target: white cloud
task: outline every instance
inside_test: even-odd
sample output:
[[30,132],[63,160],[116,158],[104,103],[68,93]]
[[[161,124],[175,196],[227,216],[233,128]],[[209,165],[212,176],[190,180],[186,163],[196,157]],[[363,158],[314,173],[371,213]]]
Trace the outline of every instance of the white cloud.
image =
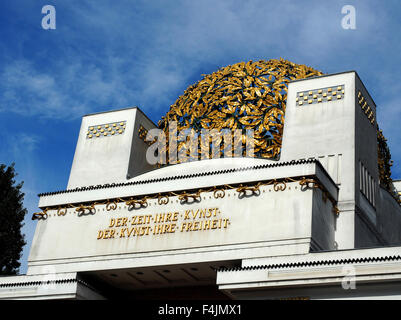
[[0,111],[14,112],[21,115],[42,117],[43,118],[64,119],[68,120],[79,117],[96,107],[101,106],[110,101],[117,103],[115,104],[126,102],[127,96],[120,95],[121,90],[124,90],[124,84],[119,80],[117,72],[113,70],[111,78],[106,78],[103,70],[93,65],[85,65],[78,60],[75,64],[67,66],[56,65],[52,73],[39,70],[31,63],[26,60],[19,60],[7,66],[0,76],[0,80],[3,84],[2,93],[0,97]]

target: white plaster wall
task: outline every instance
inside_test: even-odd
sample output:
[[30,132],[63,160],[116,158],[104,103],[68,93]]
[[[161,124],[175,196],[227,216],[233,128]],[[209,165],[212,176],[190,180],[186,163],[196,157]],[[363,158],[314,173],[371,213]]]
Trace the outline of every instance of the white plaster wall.
[[[337,220],[336,237],[338,248],[353,248],[355,236],[354,226],[355,190],[355,132],[356,128],[355,121],[355,85],[356,73],[352,71],[344,73],[313,78],[289,83],[285,123],[283,134],[283,139],[281,161],[289,161],[293,159],[314,158],[321,160],[334,181],[339,185],[339,201],[338,206],[341,212]],[[296,106],[296,92],[306,91],[329,87],[336,87],[344,84],[344,96],[341,100]]]
[[380,187],[379,186],[378,199],[378,205],[379,203],[378,212],[378,222],[379,230],[388,245],[401,245],[401,207],[391,195],[387,191]]
[[[376,122],[372,125],[368,118],[358,103],[358,92],[360,91],[373,112],[375,120],[376,118],[376,106],[363,84],[358,77],[356,77],[355,104],[356,117],[355,146],[355,178],[356,182],[355,186],[356,204],[370,221],[375,226],[377,222],[377,215],[376,210],[378,194],[379,175],[378,168],[377,137]],[[361,163],[365,169],[365,177],[362,177],[360,169]],[[361,191],[364,187],[365,192]],[[365,181],[365,186],[362,185]]]
[[[150,170],[152,167],[146,163],[146,159],[138,159],[138,155],[143,153],[146,146],[144,142],[139,139],[138,134],[139,125],[143,124],[145,128],[149,129],[152,125],[151,121],[146,118],[138,108],[125,109],[88,115],[83,117],[73,162],[67,188],[72,189],[78,187],[110,183],[116,183],[128,181],[127,174],[131,177]],[[88,127],[117,122],[126,121],[126,126],[124,134],[105,137],[86,139]]]
[[[243,267],[260,266],[270,266],[275,265],[275,267],[253,268],[217,272],[217,282],[219,289],[236,299],[278,299],[293,298],[324,299],[400,299],[401,295],[399,283],[401,277],[400,270],[400,261],[386,258],[399,256],[401,247],[390,247],[386,248],[379,248],[344,250],[325,252],[315,252],[302,255],[281,256],[252,259],[246,259],[243,263]],[[355,278],[349,278],[345,280],[355,280],[355,289],[345,290],[342,285],[346,276],[350,277],[353,270]]]
[[24,275],[0,277],[0,300],[37,300],[74,299],[87,299],[92,300],[105,299],[100,294],[94,291],[78,280],[78,275],[75,273],[49,273],[50,269],[45,267],[42,271],[45,270],[45,274],[29,275]]
[[132,139],[132,146],[130,152],[129,165],[128,167],[127,180],[155,169],[156,167],[148,163],[145,156],[148,146],[142,139],[140,139],[138,134],[140,126],[142,126],[147,130],[152,129],[157,127],[138,107],[136,110],[136,115],[134,127],[134,133]]
[[335,224],[337,218],[333,210],[333,205],[330,200],[326,197],[320,189],[315,189],[313,196],[312,221],[312,230],[313,250],[317,251],[324,250],[336,250],[335,233]]
[[[249,196],[239,199],[236,190],[227,191],[224,199],[215,199],[212,192],[202,194],[201,203],[181,204],[176,197],[171,197],[168,205],[158,205],[157,199],[150,201],[147,208],[129,211],[125,204],[121,204],[117,210],[108,212],[104,206],[97,206],[96,214],[78,217],[73,209],[68,209],[66,216],[57,216],[56,211],[49,211],[48,219],[39,221],[30,253],[28,274],[35,273],[35,266],[54,264],[57,270],[69,270],[81,271],[89,267],[82,262],[92,262],[91,268],[96,269],[102,264],[102,268],[107,268],[107,260],[118,258],[120,266],[133,267],[137,265],[167,264],[173,260],[167,259],[169,255],[181,256],[181,263],[190,263],[197,253],[202,253],[201,261],[212,261],[216,259],[217,249],[221,258],[240,259],[251,254],[244,255],[243,250],[259,247],[252,256],[269,256],[269,243],[281,242],[285,245],[297,244],[302,238],[309,242],[312,235],[312,204],[313,190],[302,191],[298,182],[288,183],[285,191],[274,191],[272,185],[260,187],[261,192],[259,196]],[[143,215],[179,211],[178,225],[183,222],[185,209],[210,208],[219,207],[220,213],[217,218],[228,218],[230,223],[226,229],[207,230],[183,232],[179,230],[171,234],[152,234],[140,237],[105,239],[97,240],[98,231],[107,229],[111,218],[131,217],[135,215]],[[317,229],[327,230],[326,226],[315,225]],[[139,259],[145,257],[154,257],[147,261]],[[303,252],[310,251],[308,245]],[[318,213],[328,215],[327,211]],[[288,255],[293,251],[287,250]]]

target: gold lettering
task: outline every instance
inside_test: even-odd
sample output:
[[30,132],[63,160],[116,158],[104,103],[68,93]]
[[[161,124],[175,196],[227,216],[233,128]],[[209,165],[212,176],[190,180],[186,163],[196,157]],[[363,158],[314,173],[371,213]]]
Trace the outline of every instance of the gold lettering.
[[220,213],[220,212],[218,208],[214,208],[214,216],[215,218],[217,214]]
[[129,228],[131,229],[127,229],[127,237],[131,237],[130,236],[134,229],[134,227]]
[[110,230],[105,230],[104,233],[103,239],[108,239],[109,234]]
[[185,216],[184,215],[184,220],[190,219],[189,215],[190,211],[193,211],[191,210],[186,210],[184,214]]
[[116,226],[117,227],[121,227],[121,224],[122,218],[117,218],[116,223],[115,227]]
[[138,236],[143,236],[145,234],[146,228],[144,227],[140,227],[139,230],[140,230]]
[[155,223],[160,223],[164,222],[164,218],[165,214],[159,213],[161,214],[157,214],[155,218]]
[[181,225],[181,230],[180,230],[182,233],[186,225],[186,222],[183,222]]
[[[215,229],[227,229],[230,224],[230,219],[217,216],[221,213],[218,207],[213,208],[202,208],[185,210],[181,211],[159,213],[144,215],[135,215],[130,217],[110,218],[109,223],[109,229],[98,230],[97,239],[102,239],[127,238],[136,236],[140,237],[151,234],[155,235],[162,234],[174,233],[179,230],[182,232],[199,231]],[[181,219],[183,220],[179,223],[176,223]],[[130,227],[126,226],[130,223]]]
[[204,224],[203,230],[209,230],[210,228],[210,224],[211,220],[206,220],[204,223]]
[[149,224],[151,220],[152,215],[147,215],[146,217],[147,219],[146,224]]
[[141,228],[137,227],[136,228],[132,228],[134,229],[133,232],[133,236],[138,236],[139,234],[139,229]]
[[163,233],[163,225],[156,225],[153,230],[153,234],[159,234]]
[[125,216],[122,221],[122,226],[126,226],[126,224],[128,220]]

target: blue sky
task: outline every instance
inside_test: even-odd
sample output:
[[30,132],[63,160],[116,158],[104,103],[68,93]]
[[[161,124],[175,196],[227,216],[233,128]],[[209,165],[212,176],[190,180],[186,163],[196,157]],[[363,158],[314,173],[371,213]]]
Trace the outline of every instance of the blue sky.
[[[0,163],[10,164],[14,161],[19,181],[24,180],[25,204],[29,212],[23,229],[28,243],[23,252],[21,273],[25,273],[30,246],[36,222],[31,220],[32,213],[37,211],[38,193],[66,189],[82,115],[93,112],[138,106],[156,123],[188,86],[201,78],[201,74],[211,73],[221,67],[242,61],[277,58],[281,57],[329,73],[356,70],[378,106],[377,117],[390,146],[394,163],[393,178],[401,179],[401,147],[399,143],[401,109],[399,96],[401,91],[401,3],[397,0],[376,1],[372,0],[358,1],[272,1],[268,0],[230,1],[226,0],[176,1],[140,1],[72,0],[67,1],[15,0],[0,2]],[[356,30],[348,30],[341,28],[341,8],[348,4],[356,8]],[[56,9],[56,30],[44,30],[41,25],[43,5],[52,4]]]

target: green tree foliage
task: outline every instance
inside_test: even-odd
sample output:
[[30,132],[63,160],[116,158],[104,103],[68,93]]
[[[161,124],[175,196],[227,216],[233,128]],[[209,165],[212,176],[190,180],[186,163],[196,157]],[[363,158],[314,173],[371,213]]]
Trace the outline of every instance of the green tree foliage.
[[20,265],[19,260],[21,256],[23,247],[26,243],[23,235],[21,232],[24,217],[27,211],[23,206],[24,193],[21,192],[23,182],[16,185],[15,180],[16,175],[13,163],[10,167],[0,163],[0,275],[12,275],[18,272]]

